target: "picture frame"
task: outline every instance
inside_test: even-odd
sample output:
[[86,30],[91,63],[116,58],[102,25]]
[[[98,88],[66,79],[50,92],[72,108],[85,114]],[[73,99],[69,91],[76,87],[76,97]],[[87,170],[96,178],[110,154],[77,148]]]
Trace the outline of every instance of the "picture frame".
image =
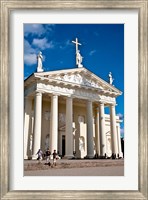
[[[89,1],[85,0],[77,1],[68,1],[70,0],[62,1],[63,0],[55,1],[49,1],[51,0],[43,1],[39,1],[15,0],[11,1],[7,0],[1,0],[1,54],[0,52],[1,60],[1,74],[0,78],[1,92],[1,99],[0,103],[1,109],[1,131],[0,135],[1,139],[0,141],[1,149],[0,153],[1,171],[1,199],[70,199],[148,199],[147,188],[147,170],[148,164],[147,162],[148,152],[147,148],[148,144],[147,138],[148,130],[148,124],[147,126],[148,118],[147,95],[148,87],[148,79],[147,81],[148,73],[147,65],[148,61],[147,57],[148,51],[147,52],[148,41],[147,34],[148,2],[147,0],[133,1],[135,0],[125,1],[101,1],[97,0]],[[9,186],[10,177],[9,176],[9,168],[11,163],[9,163],[9,145],[10,117],[9,113],[10,99],[10,89],[9,75],[10,77],[9,68],[10,63],[9,56],[9,51],[10,45],[9,36],[10,14],[11,10],[28,9],[64,9],[62,8],[69,9],[129,9],[138,9],[139,25],[139,39],[138,37],[139,45],[139,62],[138,71],[139,75],[138,92],[138,115],[139,119],[138,124],[139,124],[138,135],[139,151],[138,168],[138,191],[67,191],[69,190],[61,191],[10,191]]]

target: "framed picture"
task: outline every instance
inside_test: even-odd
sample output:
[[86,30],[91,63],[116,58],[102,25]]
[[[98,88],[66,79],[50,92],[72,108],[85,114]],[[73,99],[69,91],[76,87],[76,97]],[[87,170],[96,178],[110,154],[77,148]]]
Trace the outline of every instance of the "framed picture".
[[[1,158],[1,198],[4,199],[62,199],[147,199],[147,193],[147,129],[147,78],[148,74],[147,69],[147,16],[147,0],[143,1],[85,1],[30,1],[15,1],[1,0],[1,80],[1,150],[0,154]],[[125,127],[126,135],[125,166],[124,177],[82,177],[63,177],[32,177],[24,176],[23,171],[23,134],[24,90],[24,64],[23,49],[24,45],[23,34],[23,28],[25,23],[54,24],[67,22],[67,15],[69,19],[69,23],[98,23],[102,24],[113,23],[119,23],[124,24],[125,66],[124,72],[125,80]]]

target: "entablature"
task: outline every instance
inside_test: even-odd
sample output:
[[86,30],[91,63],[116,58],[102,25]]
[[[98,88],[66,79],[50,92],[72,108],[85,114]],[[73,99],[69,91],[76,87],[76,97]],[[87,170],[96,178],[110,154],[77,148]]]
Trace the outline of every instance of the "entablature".
[[37,86],[37,90],[42,91],[44,93],[55,94],[55,93],[61,96],[70,96],[74,98],[85,99],[89,99],[93,101],[98,101],[102,100],[106,102],[107,103],[111,103],[115,102],[115,97],[107,96],[100,94],[97,91],[85,89],[83,88],[77,88],[65,87],[54,85],[50,85],[48,84],[46,85],[42,83],[38,83]]

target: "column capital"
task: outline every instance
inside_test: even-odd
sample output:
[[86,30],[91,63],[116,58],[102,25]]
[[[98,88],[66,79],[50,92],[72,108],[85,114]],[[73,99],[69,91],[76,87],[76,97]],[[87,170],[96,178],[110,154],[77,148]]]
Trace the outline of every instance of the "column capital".
[[94,102],[91,100],[87,100],[86,103],[90,103],[89,104]]
[[66,99],[73,99],[73,97],[71,96],[66,96]]
[[105,104],[105,102],[101,102],[100,101],[99,106],[104,106]]
[[118,104],[114,103],[109,104],[110,107],[114,107]]
[[52,93],[51,96],[60,96],[60,94],[58,93]]
[[55,94],[50,97],[54,98],[58,98],[58,95]]
[[107,102],[104,101],[99,101],[99,105],[103,105]]
[[35,94],[37,96],[42,96],[42,92],[41,91],[37,91],[36,89]]

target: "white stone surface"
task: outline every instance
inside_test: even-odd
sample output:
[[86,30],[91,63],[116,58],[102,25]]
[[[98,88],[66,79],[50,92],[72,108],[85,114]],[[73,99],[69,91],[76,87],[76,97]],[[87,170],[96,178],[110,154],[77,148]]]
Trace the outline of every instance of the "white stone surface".
[[92,158],[94,157],[94,149],[93,134],[93,116],[92,107],[92,103],[91,101],[87,101],[87,157]]
[[[27,138],[31,133],[33,136],[32,140],[33,148],[33,158],[36,158],[35,154],[40,147],[43,151],[46,148],[45,143],[46,137],[49,133],[49,146],[51,153],[55,149],[60,152],[61,155],[64,150],[64,147],[62,143],[62,135],[65,136],[68,142],[65,147],[66,157],[73,157],[73,151],[76,151],[76,156],[81,157],[81,158],[87,155],[92,158],[96,152],[100,155],[104,155],[109,152],[109,139],[112,138],[113,147],[110,151],[118,153],[122,156],[120,140],[120,120],[115,115],[115,108],[110,110],[110,115],[105,115],[104,106],[108,106],[116,103],[116,96],[120,95],[121,92],[92,73],[87,70],[84,67],[70,70],[62,70],[54,72],[48,72],[36,73],[30,77],[25,82],[25,96],[31,97],[35,97],[36,101],[32,101],[31,105],[34,104],[34,114],[33,120],[29,120],[25,116],[24,132],[25,136],[24,145],[25,152],[27,153],[29,143]],[[98,106],[100,107],[97,113],[94,112]],[[34,131],[33,135],[31,130],[29,131],[30,126]],[[34,128],[32,125],[32,121],[34,121]],[[117,129],[118,130],[114,135],[114,131]],[[43,115],[42,112],[42,103],[43,105]],[[23,158],[27,158],[26,154]],[[94,121],[94,116],[97,120]]]
[[105,123],[104,108],[104,104],[102,103],[99,104],[99,108],[100,114],[99,115],[100,123],[99,121],[100,125],[100,145],[101,147],[100,146],[101,152],[101,156],[105,156],[106,150],[106,143],[105,128]]
[[117,135],[116,120],[115,109],[115,105],[110,105],[110,120],[111,126],[110,124],[111,128],[112,142],[112,153],[115,153],[117,155],[119,153],[118,150],[117,139]]
[[31,111],[32,101],[31,99],[27,97],[26,99],[25,97],[25,109],[24,124],[24,158],[27,159],[28,157],[27,153],[28,145],[29,130],[29,123]]
[[73,102],[71,97],[67,97],[66,102],[66,153],[65,157],[70,158],[74,157],[73,156],[73,118],[72,120],[73,116],[72,118],[73,114]]
[[41,125],[42,117],[41,119],[42,115],[42,93],[37,92],[35,95],[35,110],[34,125],[34,138],[33,153],[33,158],[37,158],[37,154],[36,156],[37,151],[41,148]]
[[51,126],[50,133],[51,134],[50,141],[50,148],[49,146],[51,153],[53,153],[55,149],[57,153],[58,149],[58,97],[57,95],[53,95],[51,98],[51,115],[50,128]]

